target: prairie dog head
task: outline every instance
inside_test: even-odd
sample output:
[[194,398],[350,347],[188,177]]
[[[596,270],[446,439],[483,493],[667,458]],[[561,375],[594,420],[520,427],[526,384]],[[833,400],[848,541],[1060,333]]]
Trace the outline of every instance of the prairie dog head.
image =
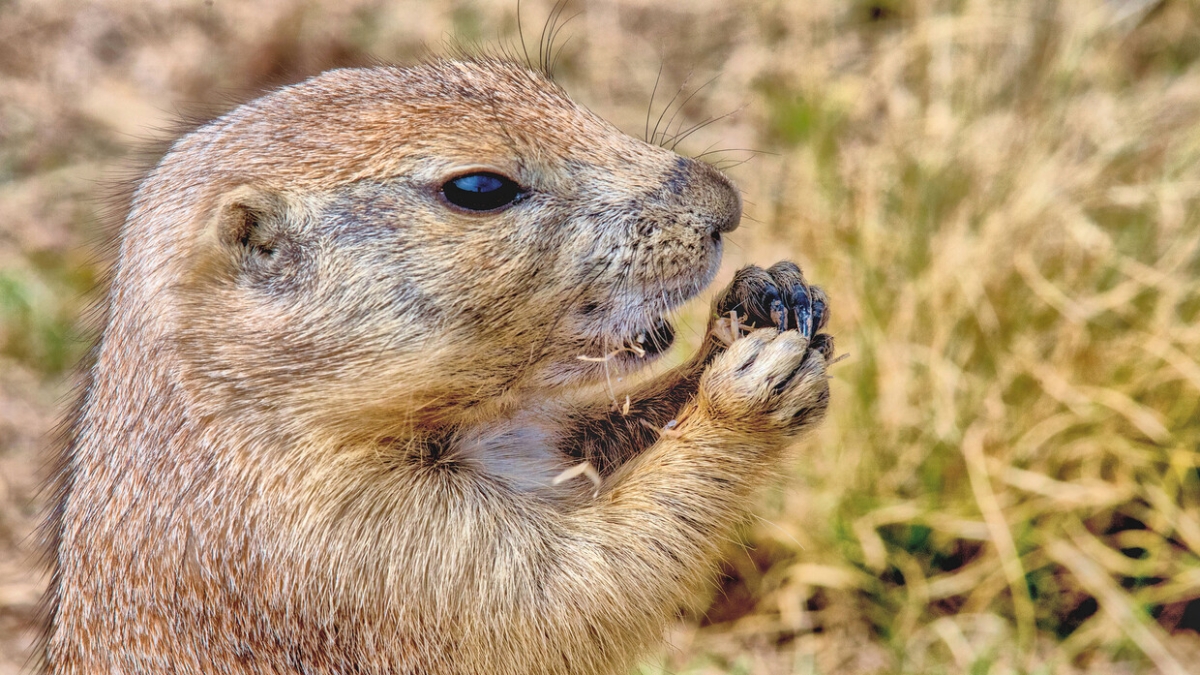
[[[206,414],[240,415],[259,408],[289,415],[301,426],[311,421],[379,434],[390,425],[453,420],[509,396],[595,382],[608,371],[635,369],[669,346],[672,334],[663,314],[708,285],[720,262],[722,234],[736,228],[742,209],[737,191],[716,169],[627,136],[572,101],[545,76],[509,62],[483,59],[391,68],[331,71],[246,104],[179,140],[139,190],[123,236],[114,318],[162,340],[176,354],[185,391]],[[606,364],[580,360],[615,353]]]

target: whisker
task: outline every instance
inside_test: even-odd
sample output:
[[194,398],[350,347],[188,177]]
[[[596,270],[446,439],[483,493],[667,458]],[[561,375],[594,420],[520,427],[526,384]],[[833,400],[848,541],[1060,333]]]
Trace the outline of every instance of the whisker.
[[757,155],[765,155],[780,156],[780,153],[769,151],[746,148],[740,148],[712,149],[712,144],[706,151],[691,157],[697,159],[712,154],[731,152],[748,152]]
[[672,124],[676,118],[682,111],[687,104],[701,91],[714,82],[720,75],[720,73],[711,78],[702,85],[697,88],[682,101],[677,107],[671,118],[668,122],[663,136],[664,140],[669,132]]
[[516,7],[516,14],[517,28],[520,42],[526,65],[532,67],[529,56],[525,40],[524,41],[522,26],[520,8],[520,0],[517,0]]
[[697,131],[713,123],[729,117],[745,109],[745,105],[734,110],[714,118],[710,117],[704,121],[693,126],[682,133],[672,137],[672,143],[670,148],[673,152],[678,144]]
[[[550,73],[553,73],[559,59],[565,51],[566,46],[575,35],[572,35],[567,37],[567,38],[560,47],[551,64],[551,68]],[[577,14],[567,21],[567,22],[579,15]]]
[[648,143],[652,143],[649,136],[650,132],[649,124],[657,89],[659,85],[664,65],[664,61],[660,57],[660,64],[647,108],[643,140]]
[[566,46],[574,36],[568,36],[567,38],[558,49],[556,55],[554,52],[553,44],[559,34],[569,23],[582,14],[582,10],[571,16],[555,29],[552,32],[550,38],[549,53],[554,55],[550,60],[549,69],[546,74],[552,74],[556,66],[558,59],[562,56],[565,51]]
[[549,74],[548,66],[549,64],[549,52],[553,43],[547,41],[547,33],[551,33],[551,40],[553,34],[554,28],[561,13],[565,7],[566,0],[556,0],[551,12],[543,26],[541,34],[539,37],[539,65],[542,71]]
[[[652,144],[656,144],[655,140],[658,136],[659,127],[667,113],[683,91],[692,76],[693,71],[689,70],[688,74],[684,79],[679,88],[665,106],[655,124],[654,129],[649,142]],[[665,139],[666,131],[664,130],[663,135]]]
[[751,158],[729,162],[723,162],[720,164],[714,164],[714,167],[722,171],[726,171],[730,169],[735,168],[749,162]]

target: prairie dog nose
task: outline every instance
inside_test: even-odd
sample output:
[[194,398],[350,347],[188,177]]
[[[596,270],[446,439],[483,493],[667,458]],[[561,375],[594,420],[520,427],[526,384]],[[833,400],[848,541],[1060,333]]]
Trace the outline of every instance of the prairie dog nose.
[[698,219],[708,234],[716,238],[737,228],[741,218],[742,204],[740,192],[726,176],[705,162],[680,156],[665,184],[666,201],[688,212]]

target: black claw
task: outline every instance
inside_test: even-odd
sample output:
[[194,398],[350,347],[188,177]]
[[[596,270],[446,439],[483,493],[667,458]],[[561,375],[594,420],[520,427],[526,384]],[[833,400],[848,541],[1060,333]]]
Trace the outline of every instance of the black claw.
[[787,311],[781,299],[773,299],[770,305],[770,315],[771,323],[778,327],[781,332],[787,330]]
[[776,313],[783,310],[784,305],[777,288],[768,284],[760,297],[752,298],[750,303],[749,323],[756,327],[761,327],[778,324]]
[[[776,284],[767,272],[755,266],[749,266],[738,271],[725,295],[721,298],[716,307],[718,316],[726,316],[732,311],[738,315],[738,321],[749,327],[756,328],[780,325],[780,313],[786,315],[786,308]],[[782,320],[786,322],[786,316]]]
[[835,343],[833,337],[827,334],[822,333],[813,337],[809,348],[817,351],[822,354],[827,361],[833,358],[835,351]]
[[830,318],[824,292],[818,286],[809,287],[799,266],[784,260],[766,270],[755,266],[747,266],[736,273],[733,281],[714,307],[717,316],[728,316],[731,311],[736,312],[739,323],[750,328],[775,327],[782,331],[793,329],[812,341]]
[[796,320],[796,326],[801,335],[807,338],[811,338],[813,330],[813,317],[811,300],[807,290],[802,284],[798,284],[792,288],[792,305]]
[[812,338],[812,318],[810,309],[799,306],[797,306],[795,310],[797,318],[798,330],[803,337],[808,338]]

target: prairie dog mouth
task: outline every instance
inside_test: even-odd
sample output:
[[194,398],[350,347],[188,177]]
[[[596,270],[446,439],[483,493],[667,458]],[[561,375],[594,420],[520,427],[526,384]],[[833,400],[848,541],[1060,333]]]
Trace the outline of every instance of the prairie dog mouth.
[[626,340],[625,347],[630,354],[640,357],[659,355],[668,350],[675,340],[675,330],[672,324],[664,318],[660,318],[653,326],[637,333],[633,337]]
[[626,367],[637,367],[637,362],[653,360],[668,350],[675,341],[675,328],[665,317],[658,317],[650,327],[633,332],[615,340],[611,337],[604,339],[601,344],[605,345],[603,354],[581,354],[577,358],[582,361],[597,363],[621,363]]
[[628,293],[601,301],[583,302],[578,306],[575,326],[579,336],[584,338],[582,352],[578,357],[582,361],[620,364],[622,371],[635,370],[665,354],[675,344],[676,328],[672,321],[675,309],[692,299],[705,286],[706,278],[688,287],[641,293]]

